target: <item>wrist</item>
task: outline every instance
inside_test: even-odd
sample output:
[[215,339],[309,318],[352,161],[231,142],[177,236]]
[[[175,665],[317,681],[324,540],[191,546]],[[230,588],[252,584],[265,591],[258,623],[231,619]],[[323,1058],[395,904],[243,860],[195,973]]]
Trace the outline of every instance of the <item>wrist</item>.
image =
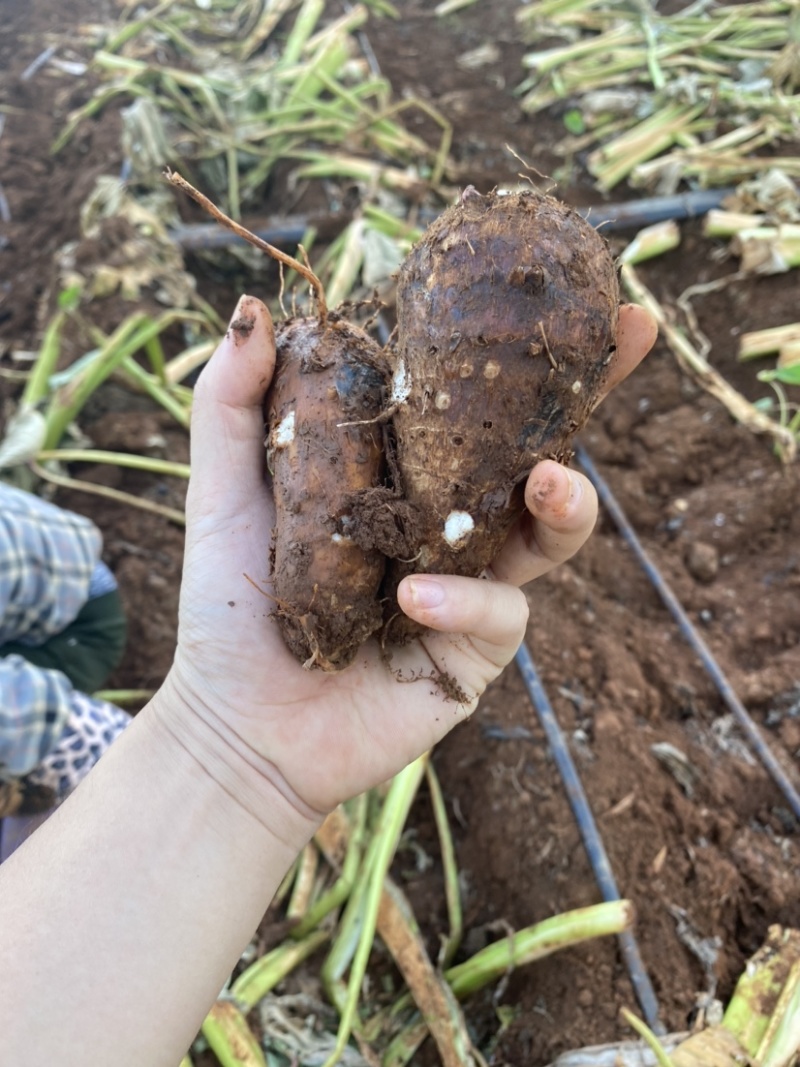
[[176,758],[188,761],[218,795],[221,811],[228,811],[237,818],[244,815],[256,821],[275,842],[289,851],[292,861],[320,826],[326,814],[312,808],[291,787],[277,765],[245,740],[221,709],[194,687],[177,660],[148,709],[163,738],[163,742]]

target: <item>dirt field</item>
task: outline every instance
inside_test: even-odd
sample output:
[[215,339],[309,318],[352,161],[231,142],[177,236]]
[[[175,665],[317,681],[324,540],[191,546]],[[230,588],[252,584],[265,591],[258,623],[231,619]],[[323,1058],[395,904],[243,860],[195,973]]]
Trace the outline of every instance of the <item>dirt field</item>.
[[[711,989],[725,1001],[748,955],[759,946],[771,922],[800,926],[798,826],[783,798],[730,723],[721,700],[608,518],[578,558],[531,588],[528,642],[572,748],[622,892],[637,905],[636,934],[668,1029],[685,1029],[701,997]],[[598,411],[583,441],[649,550],[795,782],[800,745],[800,519],[797,468],[782,468],[766,442],[751,435],[680,372],[661,342],[641,370]],[[466,951],[551,914],[600,900],[574,820],[519,674],[512,666],[486,695],[476,716],[440,746],[434,757],[454,824],[465,898]],[[0,351],[36,348],[52,304],[53,254],[77,233],[77,212],[98,174],[120,172],[119,117],[109,109],[55,159],[48,150],[68,111],[89,96],[89,82],[40,74],[22,84],[18,74],[58,34],[101,16],[104,5],[85,0],[5,0],[0,51],[0,104],[10,105],[0,145],[0,177],[12,218],[0,226]],[[394,89],[425,95],[455,123],[454,156],[481,191],[513,178],[520,167],[503,147],[508,144],[545,174],[564,173],[557,195],[580,205],[599,199],[578,160],[568,169],[553,151],[564,132],[558,117],[532,120],[522,115],[511,91],[519,80],[521,51],[510,0],[484,1],[449,20],[431,18],[433,3],[401,3],[402,20],[371,21],[367,34]],[[546,1064],[563,1049],[622,1037],[619,1006],[637,1006],[615,943],[605,940],[529,967],[467,1004],[467,1016],[492,1063],[528,1067]],[[183,535],[166,521],[85,495],[59,493],[59,502],[91,515],[105,531],[106,558],[119,578],[131,622],[129,650],[113,684],[123,687],[155,687],[171,664]],[[712,363],[752,400],[766,394],[752,367],[735,363],[739,333],[798,319],[797,276],[786,275],[738,283],[695,302],[702,330],[713,340]],[[161,433],[169,459],[187,460],[187,438],[166,415],[120,390],[109,389],[81,425],[98,447],[136,450]],[[691,282],[704,282],[730,271],[696,224],[684,224],[682,247],[640,270],[648,285],[668,304]],[[419,870],[409,849],[396,864],[434,951],[447,920],[438,864]],[[164,502],[179,502],[180,489],[149,474],[83,467],[76,472]],[[651,751],[656,742],[669,742],[685,753],[695,771],[689,789],[682,788]],[[424,794],[412,814],[416,845],[436,857],[436,829]],[[452,59],[489,39],[499,45],[500,61],[467,74]],[[709,972],[679,933],[678,908],[698,939],[716,939],[719,951]],[[226,318],[237,283],[206,278],[203,291]],[[499,1005],[514,1008],[513,1019],[500,1034]],[[281,212],[277,191],[263,213]]]

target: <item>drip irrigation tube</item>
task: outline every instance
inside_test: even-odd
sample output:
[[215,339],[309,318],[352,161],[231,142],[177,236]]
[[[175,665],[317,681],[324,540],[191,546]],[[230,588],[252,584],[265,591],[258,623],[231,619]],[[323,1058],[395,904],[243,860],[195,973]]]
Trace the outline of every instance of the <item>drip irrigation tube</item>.
[[646,552],[616,499],[583,448],[579,445],[576,450],[577,459],[596,488],[599,497],[675,620],[682,634],[695,652],[713,681],[720,695],[746,736],[756,754],[783,794],[796,818],[800,821],[800,795],[768,746],[755,723],[739,699],[713,655],[656,566]]
[[[576,208],[595,227],[603,227],[605,233],[635,229],[669,219],[681,220],[699,217],[713,208],[719,207],[726,197],[734,192],[733,188],[693,191],[687,193]],[[321,237],[331,237],[342,230],[352,219],[352,214],[333,214],[315,217],[296,216],[276,217],[253,229],[254,233],[269,243],[277,246],[296,244],[302,240],[310,225],[319,228]],[[185,250],[215,249],[245,243],[241,238],[215,223],[198,223],[176,226],[170,232],[172,239]],[[426,226],[437,217],[438,212],[424,209],[420,213],[420,222]],[[123,181],[129,176],[130,162],[126,161],[127,165],[122,174]]]
[[668,220],[685,220],[699,217],[716,208],[720,207],[725,199],[735,193],[735,187],[681,193],[648,198],[635,199],[619,203],[608,203],[575,209],[596,228],[602,226],[606,232],[640,228]]
[[[604,901],[615,901],[621,898],[603,843],[572,757],[528,648],[523,642],[516,655],[516,662],[527,688],[560,774],[586,849],[589,860]],[[656,1034],[663,1034],[665,1030],[659,1019],[658,1001],[645,969],[633,931],[626,930],[618,935],[621,953],[647,1024]]]

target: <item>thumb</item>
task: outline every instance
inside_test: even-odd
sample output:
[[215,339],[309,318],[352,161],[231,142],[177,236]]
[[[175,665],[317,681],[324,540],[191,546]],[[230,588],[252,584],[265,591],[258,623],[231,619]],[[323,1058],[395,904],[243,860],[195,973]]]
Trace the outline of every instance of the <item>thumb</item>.
[[212,510],[216,512],[239,513],[264,490],[264,430],[263,401],[275,368],[275,347],[274,328],[269,311],[259,299],[245,295],[240,298],[225,336],[199,378],[194,394],[191,430],[191,474],[187,511],[192,518]]

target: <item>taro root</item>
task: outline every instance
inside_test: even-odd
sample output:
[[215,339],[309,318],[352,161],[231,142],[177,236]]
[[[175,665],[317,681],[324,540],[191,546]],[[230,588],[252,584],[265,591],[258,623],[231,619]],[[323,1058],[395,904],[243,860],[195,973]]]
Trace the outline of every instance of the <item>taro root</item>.
[[267,461],[273,480],[276,514],[270,558],[277,607],[275,612],[288,648],[306,666],[335,672],[350,664],[362,643],[382,625],[380,590],[386,558],[367,538],[356,539],[362,520],[355,511],[356,502],[387,492],[383,485],[385,460],[383,411],[386,403],[387,369],[380,348],[366,333],[327,308],[323,286],[309,266],[282,252],[225,215],[216,205],[175,172],[167,171],[167,179],[194,199],[223,226],[307,280],[315,295],[318,316],[288,320],[276,328],[276,371],[265,401]]
[[382,484],[384,468],[383,425],[379,417],[386,404],[386,373],[380,348],[364,331],[329,312],[323,322],[316,318],[291,319],[276,329],[277,364],[275,377],[267,398],[267,462],[273,478],[277,520],[273,539],[272,568],[278,620],[287,646],[302,663],[332,672],[350,664],[360,645],[383,624],[379,590],[385,567],[385,556],[374,548],[362,548],[353,538],[358,522],[351,509],[353,498]]
[[396,456],[403,496],[418,514],[417,540],[404,562],[391,562],[387,581],[389,641],[403,640],[419,629],[400,614],[392,593],[403,576],[414,571],[478,576],[500,550],[512,525],[524,512],[524,484],[532,466],[542,458],[569,459],[571,437],[585,422],[601,395],[615,344],[619,297],[616,269],[604,238],[565,204],[534,192],[482,196],[470,187],[429,229],[401,266],[397,297],[398,332],[392,393]]

